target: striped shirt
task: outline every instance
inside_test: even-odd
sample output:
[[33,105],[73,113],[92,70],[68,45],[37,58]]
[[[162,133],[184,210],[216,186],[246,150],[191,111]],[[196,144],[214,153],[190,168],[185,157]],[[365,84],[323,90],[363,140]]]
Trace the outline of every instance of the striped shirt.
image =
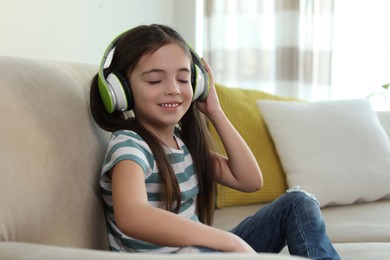
[[[113,133],[108,146],[99,183],[101,187],[104,204],[110,248],[114,251],[156,253],[170,253],[180,249],[173,247],[166,247],[153,244],[132,238],[120,231],[115,222],[114,212],[112,200],[112,185],[111,180],[107,176],[108,171],[114,167],[119,162],[123,160],[131,160],[139,164],[144,172],[145,182],[148,200],[149,204],[155,207],[161,208],[162,204],[160,188],[161,183],[155,159],[147,143],[136,133],[132,131],[122,130]],[[194,170],[192,158],[187,148],[180,138],[175,134],[176,139],[180,149],[175,149],[164,147],[169,160],[170,161],[179,184],[181,193],[181,204],[178,215],[196,221],[199,221],[195,212],[196,204],[196,197],[199,192],[197,178]]]

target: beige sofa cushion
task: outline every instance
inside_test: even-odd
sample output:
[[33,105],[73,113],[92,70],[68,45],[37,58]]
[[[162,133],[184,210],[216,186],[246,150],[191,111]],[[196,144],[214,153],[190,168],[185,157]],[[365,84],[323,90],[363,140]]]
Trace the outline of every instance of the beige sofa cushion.
[[52,246],[31,244],[12,242],[7,242],[5,243],[0,243],[0,259],[13,260],[20,260],[24,259],[29,260],[33,259],[42,260],[107,260],[184,260],[238,260],[304,260],[308,258],[302,258],[302,257],[279,254],[262,253],[256,254],[234,253],[206,253],[160,254],[144,253],[140,254],[111,252],[86,249],[80,249]]
[[20,241],[90,248],[107,248],[107,240],[103,213],[100,202],[100,193],[97,187],[97,181],[107,136],[92,123],[86,99],[89,83],[98,68],[88,65],[29,60],[20,58],[0,57],[0,111],[1,109],[0,138],[1,149],[0,156],[0,222],[0,241]]
[[[389,220],[390,212],[390,199],[380,201],[367,203],[363,203],[344,206],[335,206],[322,208],[323,213],[327,228],[327,232],[330,238],[333,243],[378,242],[390,242],[390,224]],[[214,226],[223,229],[228,230],[232,228],[246,217],[252,215],[265,204],[260,205],[255,205],[239,206],[221,209],[216,210],[215,215]]]
[[327,224],[327,230],[332,241],[337,243],[358,242],[390,242],[390,199],[367,203],[363,203],[346,206],[339,206],[329,207],[322,209],[325,220]]

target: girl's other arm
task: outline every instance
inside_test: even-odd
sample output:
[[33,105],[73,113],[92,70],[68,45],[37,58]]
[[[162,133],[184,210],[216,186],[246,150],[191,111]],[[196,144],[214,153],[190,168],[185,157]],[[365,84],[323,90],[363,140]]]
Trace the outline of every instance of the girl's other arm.
[[156,208],[148,204],[146,189],[144,181],[144,174],[142,169],[136,162],[130,161],[121,161],[116,165],[112,171],[112,188],[115,220],[120,230],[127,235],[134,238],[156,244],[167,246],[179,247],[194,246],[202,246],[221,251],[232,252],[249,252],[254,253],[253,249],[237,236],[229,232],[224,231],[187,219],[176,214],[162,209]]

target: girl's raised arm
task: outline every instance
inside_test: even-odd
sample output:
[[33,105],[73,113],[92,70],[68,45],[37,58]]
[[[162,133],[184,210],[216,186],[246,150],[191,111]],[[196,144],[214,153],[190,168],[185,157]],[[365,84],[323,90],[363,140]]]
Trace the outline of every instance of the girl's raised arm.
[[227,153],[227,157],[217,154],[216,158],[220,162],[216,164],[216,170],[215,177],[217,182],[224,185],[241,191],[250,192],[260,189],[263,184],[263,180],[261,171],[254,156],[246,143],[228,119],[221,108],[214,85],[213,73],[207,62],[203,60],[205,65],[205,67],[210,76],[210,92],[205,102],[198,102],[198,107],[209,119],[217,131],[221,139]]

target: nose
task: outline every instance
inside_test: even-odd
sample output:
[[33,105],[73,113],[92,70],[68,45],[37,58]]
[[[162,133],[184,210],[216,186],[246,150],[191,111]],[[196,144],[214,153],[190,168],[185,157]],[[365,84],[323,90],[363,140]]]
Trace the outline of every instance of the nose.
[[168,95],[177,95],[181,93],[180,90],[180,88],[177,82],[175,81],[177,80],[172,80],[168,82],[166,87],[165,90],[165,94]]

